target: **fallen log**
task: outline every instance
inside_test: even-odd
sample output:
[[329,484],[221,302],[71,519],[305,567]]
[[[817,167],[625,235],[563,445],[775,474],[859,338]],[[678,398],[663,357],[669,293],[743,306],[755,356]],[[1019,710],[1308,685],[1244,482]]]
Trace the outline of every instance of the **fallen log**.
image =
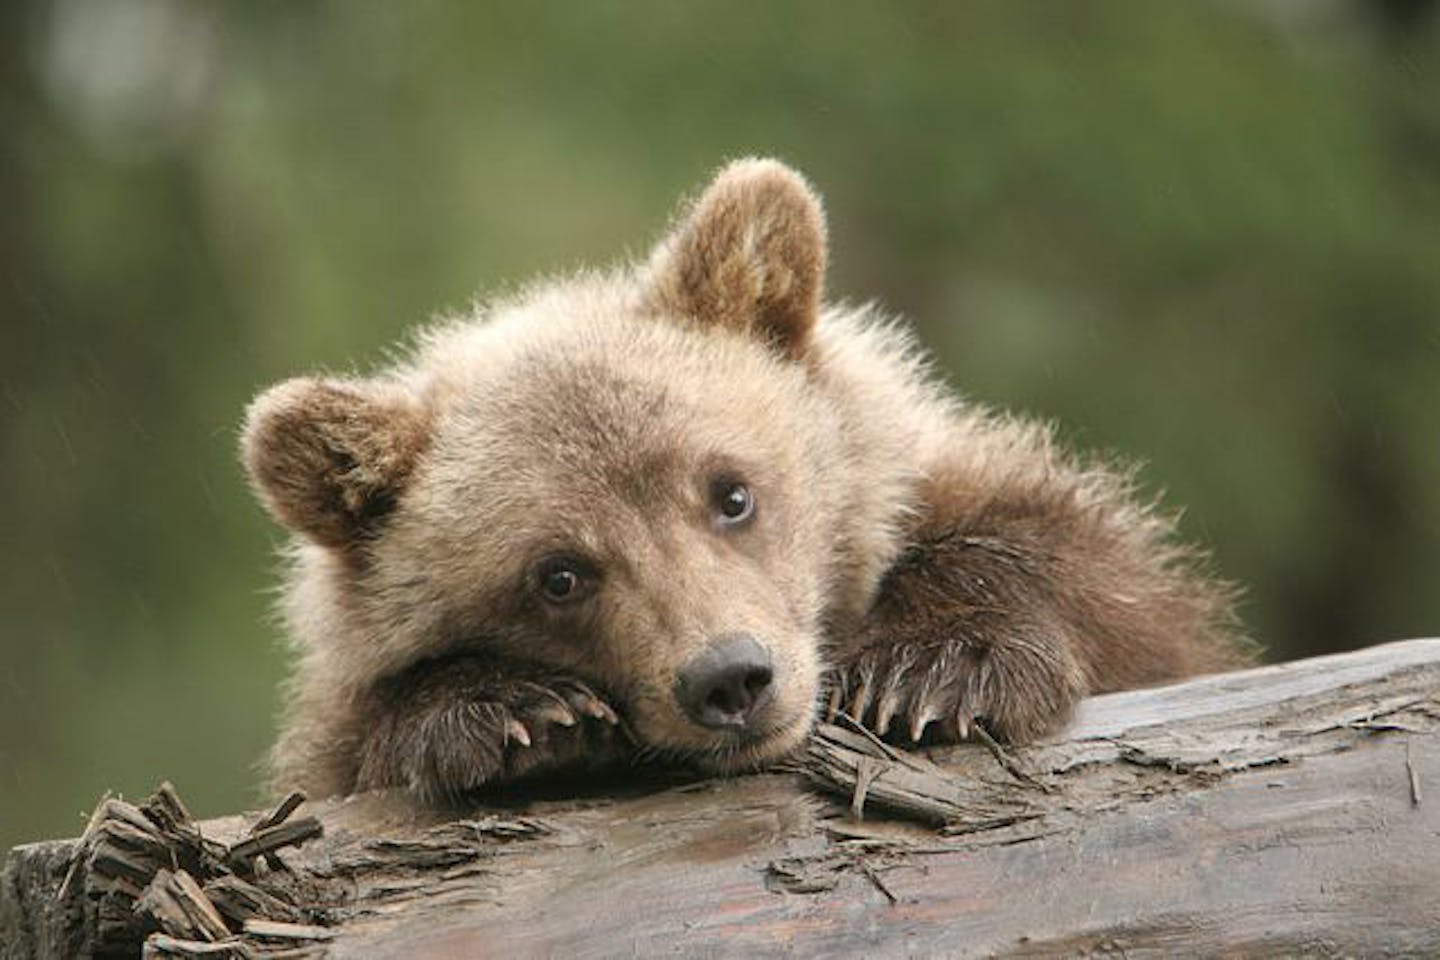
[[853,725],[821,726],[794,770],[716,781],[631,788],[475,810],[449,823],[413,813],[400,797],[378,794],[304,805],[291,798],[270,814],[193,823],[166,789],[140,807],[107,800],[84,839],[18,846],[0,872],[0,960],[113,950],[167,957],[750,956],[1361,955],[1440,956],[1440,794],[1429,800],[1440,765],[1440,640],[1421,640],[1089,699],[1066,734],[1026,749],[979,743],[915,753],[890,748]]

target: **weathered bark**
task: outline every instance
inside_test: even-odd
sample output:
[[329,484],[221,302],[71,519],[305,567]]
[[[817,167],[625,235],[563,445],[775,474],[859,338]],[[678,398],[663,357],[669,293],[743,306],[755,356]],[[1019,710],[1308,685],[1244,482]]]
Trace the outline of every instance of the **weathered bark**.
[[[1412,642],[1091,699],[1062,738],[1007,754],[974,745],[931,751],[933,762],[879,746],[854,729],[821,728],[800,771],[481,811],[451,823],[420,822],[396,796],[373,795],[300,808],[324,824],[325,837],[282,853],[289,873],[274,873],[249,837],[255,820],[233,817],[200,825],[219,862],[245,851],[244,873],[286,902],[256,916],[229,945],[235,955],[370,957],[686,955],[713,956],[1216,955],[1440,955],[1440,784],[1440,640]],[[11,853],[0,879],[0,958],[73,955],[87,944],[84,877],[56,896],[77,849],[75,840],[21,846]],[[214,927],[197,886],[161,874],[147,901],[204,930]],[[154,956],[223,955],[227,940],[200,950],[167,930],[149,944]],[[257,897],[238,876],[208,880],[214,897]],[[272,818],[258,836],[304,835]]]

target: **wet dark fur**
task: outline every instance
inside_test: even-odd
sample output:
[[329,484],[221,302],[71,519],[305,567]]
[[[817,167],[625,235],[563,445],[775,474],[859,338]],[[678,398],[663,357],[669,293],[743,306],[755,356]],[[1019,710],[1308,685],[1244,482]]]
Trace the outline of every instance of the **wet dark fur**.
[[[919,740],[932,721],[941,739],[964,738],[977,720],[1002,739],[1026,742],[1062,726],[1079,697],[1237,666],[1246,660],[1240,646],[1228,639],[1235,628],[1228,589],[1203,576],[1198,556],[1167,541],[1169,526],[1155,519],[1096,509],[1069,490],[1018,480],[995,487],[982,487],[962,475],[941,475],[927,484],[927,497],[899,560],[886,574],[872,610],[853,634],[835,639],[830,708],[864,720],[893,741]],[[1096,470],[1092,481],[1104,487],[1107,503],[1129,493],[1122,474]]]

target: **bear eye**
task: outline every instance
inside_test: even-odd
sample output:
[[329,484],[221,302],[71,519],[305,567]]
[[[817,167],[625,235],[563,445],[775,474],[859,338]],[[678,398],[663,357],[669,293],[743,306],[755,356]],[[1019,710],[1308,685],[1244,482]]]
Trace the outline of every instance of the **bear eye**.
[[712,484],[712,502],[719,522],[730,527],[745,523],[752,518],[755,508],[755,497],[744,483],[731,480],[720,480]]
[[536,583],[541,596],[552,604],[566,604],[574,602],[586,596],[593,586],[594,578],[582,562],[572,557],[560,556],[545,559],[536,569]]

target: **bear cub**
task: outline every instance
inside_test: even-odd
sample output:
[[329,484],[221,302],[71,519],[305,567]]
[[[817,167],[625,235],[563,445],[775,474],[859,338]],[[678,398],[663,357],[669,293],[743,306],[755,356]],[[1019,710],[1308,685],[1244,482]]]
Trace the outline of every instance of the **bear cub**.
[[684,763],[719,772],[754,769],[792,753],[818,717],[841,710],[896,743],[962,740],[977,725],[1010,742],[1037,738],[1061,726],[1079,697],[1241,663],[1230,589],[1206,576],[1201,555],[1176,541],[1172,520],[1136,497],[1128,474],[1062,450],[1046,426],[983,409],[946,392],[906,330],[873,310],[825,304],[826,228],[819,199],[802,177],[774,160],[745,159],[723,168],[643,263],[546,282],[423,332],[405,359],[373,377],[304,377],[278,384],[254,400],[243,429],[242,458],[263,506],[295,535],[284,609],[299,659],[272,764],[275,783],[321,796],[395,786],[428,801],[450,800],[529,774],[632,757]]

